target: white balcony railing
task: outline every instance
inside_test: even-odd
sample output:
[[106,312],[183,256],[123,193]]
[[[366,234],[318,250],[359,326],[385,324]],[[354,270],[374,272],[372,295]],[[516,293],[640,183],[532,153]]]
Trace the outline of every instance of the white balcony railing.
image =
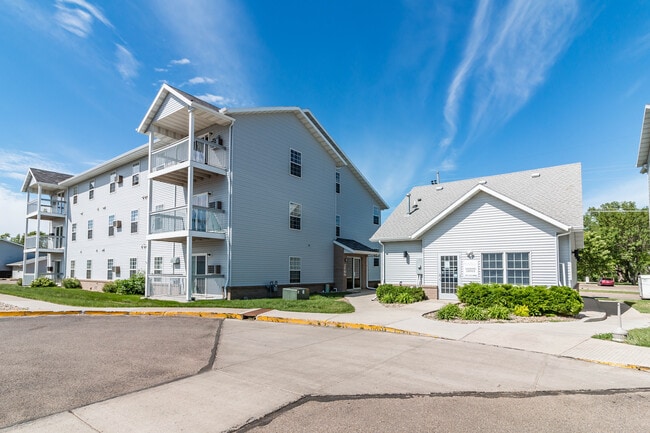
[[[162,296],[171,297],[186,296],[187,292],[185,282],[187,278],[183,275],[172,275],[152,274],[148,276],[149,288],[149,296]],[[192,286],[191,294],[195,299],[216,298],[224,298],[224,289],[225,277],[217,275],[201,275],[191,278]]]
[[[191,158],[193,162],[199,163],[226,170],[227,166],[228,157],[226,148],[214,142],[196,139],[192,147]],[[153,153],[151,159],[151,171],[154,172],[188,161],[188,145],[189,141],[187,138],[182,140]]]
[[24,245],[24,249],[35,249],[37,244],[37,238],[38,240],[38,245],[39,249],[64,249],[64,236],[46,235],[41,235],[39,239],[37,236],[30,236],[26,237]]
[[156,274],[154,275],[149,275],[148,279],[149,285],[149,296],[182,296],[186,294],[185,283],[185,277],[181,275],[164,275]]
[[221,233],[225,232],[226,221],[224,211],[197,206],[192,206],[192,216],[191,225],[187,225],[187,206],[174,209],[154,212],[150,216],[150,234],[156,234],[188,230],[188,226],[194,231],[209,233]]
[[[47,199],[41,198],[40,205],[40,214],[51,214],[65,216],[66,214],[66,205],[65,201],[58,200],[54,201]],[[37,212],[39,209],[38,200],[31,200],[27,205],[27,214],[31,214]]]

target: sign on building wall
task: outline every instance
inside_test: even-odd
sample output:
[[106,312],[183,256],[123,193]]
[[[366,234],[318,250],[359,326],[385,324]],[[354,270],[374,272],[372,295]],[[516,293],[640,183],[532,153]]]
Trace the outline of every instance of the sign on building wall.
[[475,259],[471,259],[462,261],[462,266],[463,278],[472,279],[478,278],[479,274],[479,261]]

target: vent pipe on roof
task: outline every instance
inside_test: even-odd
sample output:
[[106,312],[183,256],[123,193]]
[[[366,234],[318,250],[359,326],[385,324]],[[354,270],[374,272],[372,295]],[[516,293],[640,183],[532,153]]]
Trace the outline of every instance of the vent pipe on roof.
[[408,200],[407,204],[408,204],[407,210],[407,214],[411,215],[411,202],[410,197],[411,199],[411,194],[409,193],[406,195]]

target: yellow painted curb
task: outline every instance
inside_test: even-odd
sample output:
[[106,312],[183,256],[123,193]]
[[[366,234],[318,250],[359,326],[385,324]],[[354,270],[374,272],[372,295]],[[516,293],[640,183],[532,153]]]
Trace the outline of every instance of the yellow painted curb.
[[9,317],[32,316],[39,316],[62,315],[77,315],[81,313],[81,311],[40,311],[20,310],[15,311],[6,311],[0,312],[0,317]]
[[578,360],[610,366],[614,367],[621,368],[633,369],[646,372],[650,372],[650,367],[632,364],[626,364],[604,361],[594,360],[590,359],[578,358],[572,358]]
[[206,318],[227,319],[244,320],[243,315],[238,313],[230,313],[208,312],[202,311],[198,312],[190,311],[114,311],[92,310],[58,311],[39,311],[19,310],[17,311],[6,311],[0,312],[0,317],[14,317],[29,316],[33,317],[40,316],[69,315],[107,316],[154,316],[177,317],[195,317]]
[[348,322],[338,322],[322,320],[284,318],[260,315],[255,319],[258,321],[264,321],[268,322],[307,325],[343,328],[365,330],[379,332],[385,332],[406,335],[431,337],[438,338],[437,336],[418,332],[410,331],[379,325],[372,325]]

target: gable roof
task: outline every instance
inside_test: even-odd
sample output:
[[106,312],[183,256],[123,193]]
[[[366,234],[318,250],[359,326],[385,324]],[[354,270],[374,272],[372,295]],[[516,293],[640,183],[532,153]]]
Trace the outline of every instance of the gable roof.
[[648,172],[647,164],[649,159],[650,149],[650,105],[646,105],[645,107],[640,140],[636,167],[644,169],[643,173]]
[[34,179],[34,182],[43,186],[52,187],[56,187],[58,184],[73,176],[71,175],[57,172],[34,168],[29,168],[21,190],[22,192],[26,192]]
[[571,228],[582,229],[582,205],[581,164],[572,164],[453,182],[414,187],[410,192],[410,203],[412,211],[408,213],[409,199],[407,195],[372,237],[370,241],[392,241],[417,239],[434,226],[479,193],[485,193],[510,204],[565,231]]
[[377,254],[378,250],[369,247],[355,240],[341,238],[337,238],[334,242],[334,244],[342,248],[343,248],[344,252],[350,254],[350,253],[359,254],[372,255]]

